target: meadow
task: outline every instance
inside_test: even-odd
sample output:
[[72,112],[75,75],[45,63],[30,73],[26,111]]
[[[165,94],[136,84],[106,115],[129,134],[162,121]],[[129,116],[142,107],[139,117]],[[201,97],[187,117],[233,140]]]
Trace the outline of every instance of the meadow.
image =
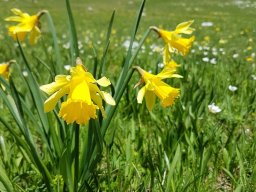
[[[148,0],[141,5],[142,0],[104,0],[90,1],[76,0],[70,1],[71,10],[67,10],[67,1],[53,0],[0,0],[0,63],[17,60],[10,68],[10,80],[1,79],[0,104],[0,191],[82,191],[146,191],[203,192],[220,191],[251,192],[256,191],[256,51],[255,1],[245,1],[231,0],[182,0]],[[109,78],[112,84],[103,90],[110,92],[116,101],[116,108],[103,104],[107,114],[105,121],[99,113],[99,121],[90,121],[85,125],[67,125],[58,115],[60,104],[66,97],[62,98],[53,112],[43,113],[43,103],[49,97],[38,88],[54,81],[54,77],[59,74],[69,75],[69,69],[73,66],[78,55],[88,70],[97,79],[103,76]],[[176,88],[180,88],[180,95],[172,106],[164,108],[157,99],[153,110],[149,111],[145,103],[137,104],[137,97],[140,87],[134,87],[141,80],[138,72],[131,72],[130,66],[139,66],[155,75],[163,69],[162,49],[165,44],[158,34],[146,31],[152,26],[172,30],[181,22],[194,20],[193,24],[195,40],[188,54],[184,57],[179,54],[172,56],[179,65],[176,73],[183,77],[168,79],[164,81]],[[17,8],[32,15],[42,10],[48,10],[50,14],[43,15],[40,19],[41,37],[35,45],[30,45],[27,41],[17,42],[8,36],[8,27],[12,24],[3,19],[12,15],[11,8]],[[124,70],[124,79],[120,79],[121,70]],[[139,10],[144,10],[140,15]]]

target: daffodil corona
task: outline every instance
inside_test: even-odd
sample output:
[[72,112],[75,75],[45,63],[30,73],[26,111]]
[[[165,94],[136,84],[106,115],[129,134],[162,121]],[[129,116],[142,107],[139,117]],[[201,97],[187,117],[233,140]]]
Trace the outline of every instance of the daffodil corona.
[[7,21],[18,22],[19,24],[12,26],[9,27],[9,34],[12,38],[16,40],[18,38],[19,41],[24,41],[25,37],[27,33],[31,33],[30,34],[29,42],[34,45],[37,41],[41,34],[39,27],[39,19],[42,15],[45,12],[39,12],[38,14],[30,16],[29,14],[25,13],[18,9],[14,8],[10,10],[16,15],[14,16],[12,16],[5,19]]
[[162,29],[160,29],[156,27],[152,27],[152,29],[158,33],[159,35],[164,41],[166,43],[165,50],[168,50],[169,55],[170,54],[173,52],[177,51],[183,55],[183,56],[187,55],[188,52],[191,47],[195,37],[193,36],[189,38],[185,38],[181,36],[181,34],[185,34],[190,35],[195,30],[189,26],[194,22],[192,21],[186,21],[188,22],[179,23],[174,31],[169,31]]
[[156,96],[161,100],[161,104],[163,107],[167,107],[173,105],[176,98],[179,97],[179,89],[171,87],[166,83],[162,81],[163,79],[175,77],[177,78],[181,78],[181,76],[177,74],[174,74],[172,70],[167,70],[163,71],[156,75],[154,75],[150,73],[145,71],[139,67],[135,67],[141,75],[142,77],[142,82],[146,83],[145,84],[139,91],[138,93],[137,100],[138,103],[142,103],[144,97],[145,97],[147,109],[151,111],[153,109],[155,102]]
[[106,116],[103,105],[102,100],[111,105],[115,105],[115,101],[110,94],[100,90],[98,85],[105,87],[109,86],[111,83],[105,76],[98,80],[95,80],[91,73],[89,73],[85,67],[81,64],[77,64],[77,66],[70,69],[70,75],[59,75],[55,77],[55,82],[45,85],[41,86],[40,89],[49,95],[52,95],[45,101],[44,108],[46,113],[53,110],[59,99],[65,95],[68,95],[66,101],[62,102],[60,107],[59,116],[63,118],[68,124],[75,122],[78,124],[85,124],[91,119],[97,119],[97,110],[99,109],[102,113],[103,117]]

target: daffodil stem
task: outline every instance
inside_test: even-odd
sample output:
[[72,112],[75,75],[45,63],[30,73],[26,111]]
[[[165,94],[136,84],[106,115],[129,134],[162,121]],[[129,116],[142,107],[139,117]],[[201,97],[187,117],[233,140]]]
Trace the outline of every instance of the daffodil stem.
[[110,123],[115,111],[118,106],[119,101],[120,101],[125,89],[127,86],[131,78],[134,71],[135,70],[130,68],[132,68],[132,65],[142,46],[149,34],[152,29],[150,27],[144,34],[144,35],[140,41],[138,47],[134,53],[130,58],[128,65],[129,69],[128,71],[122,71],[120,76],[121,76],[118,80],[115,91],[116,91],[114,97],[116,104],[115,106],[109,106],[106,108],[107,118],[107,119],[103,121],[102,128],[102,132],[103,138]]
[[116,106],[108,106],[110,107],[106,108],[106,112],[108,116],[106,120],[104,122],[103,120],[102,129],[102,134],[103,138],[109,125],[116,109],[119,102],[120,101],[125,89],[131,78],[135,69],[130,69],[128,72],[128,73],[125,80],[124,81],[123,86],[122,86],[117,94],[115,101],[116,99]]
[[74,169],[74,192],[77,192],[78,190],[78,184],[79,180],[78,182],[79,176],[79,125],[75,123],[74,125],[75,137],[75,147],[74,152],[75,156]]

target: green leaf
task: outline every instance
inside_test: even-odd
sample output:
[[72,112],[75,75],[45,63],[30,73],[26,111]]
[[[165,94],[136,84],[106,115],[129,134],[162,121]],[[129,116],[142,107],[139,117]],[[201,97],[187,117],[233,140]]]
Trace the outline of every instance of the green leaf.
[[1,165],[0,163],[0,174],[1,172],[0,177],[0,181],[4,186],[6,191],[8,192],[12,192],[14,191],[13,186],[10,179],[8,177],[4,169]]

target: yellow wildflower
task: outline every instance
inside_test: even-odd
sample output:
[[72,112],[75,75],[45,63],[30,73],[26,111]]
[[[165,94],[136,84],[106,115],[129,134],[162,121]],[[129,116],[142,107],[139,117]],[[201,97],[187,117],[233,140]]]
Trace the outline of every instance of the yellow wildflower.
[[168,49],[164,49],[163,52],[163,57],[164,69],[162,70],[170,70],[174,72],[176,72],[176,68],[180,66],[181,65],[179,65],[173,60],[172,60],[170,55]]
[[4,20],[9,21],[18,22],[19,24],[12,26],[9,27],[9,35],[15,40],[18,38],[19,41],[24,41],[26,34],[30,32],[30,38],[29,40],[31,44],[35,44],[40,36],[41,33],[39,27],[39,19],[42,15],[45,12],[39,12],[38,14],[30,16],[29,14],[25,13],[18,9],[14,8],[10,10],[16,15],[7,18]]
[[0,66],[0,75],[3,76],[7,81],[9,78],[9,69],[11,65],[11,64],[17,62],[15,60],[11,60],[11,61],[5,63],[1,63]]
[[177,51],[183,55],[184,56],[186,55],[191,47],[195,37],[193,36],[189,38],[185,38],[181,36],[181,34],[185,34],[190,35],[195,30],[189,26],[194,22],[192,21],[186,21],[188,22],[179,23],[181,24],[177,25],[175,30],[173,31],[169,31],[157,28],[158,27],[152,27],[152,29],[156,31],[164,41],[166,44],[165,49],[167,49],[169,54],[170,54],[173,52]]
[[2,76],[7,80],[9,77],[9,68],[10,64],[8,63],[3,63],[1,64],[0,65],[0,75]]
[[163,79],[175,77],[182,77],[178,75],[173,73],[173,71],[169,70],[164,70],[158,74],[154,75],[150,73],[145,71],[139,67],[135,67],[141,75],[142,77],[142,81],[146,84],[139,91],[138,93],[137,100],[138,103],[142,103],[144,97],[145,97],[147,109],[151,111],[153,109],[155,102],[156,96],[161,100],[161,104],[163,107],[167,107],[173,105],[175,100],[179,95],[179,89],[175,88],[174,88],[170,86],[161,80]]
[[89,73],[85,67],[81,64],[77,64],[77,67],[72,67],[70,71],[71,75],[60,75],[55,77],[55,82],[45,85],[41,86],[40,89],[50,95],[51,95],[45,102],[44,106],[45,112],[53,110],[56,104],[61,97],[67,94],[68,96],[66,101],[61,104],[61,107],[59,112],[59,116],[63,118],[68,124],[75,122],[78,124],[86,124],[91,118],[96,119],[97,117],[97,109],[100,109],[105,118],[105,113],[102,102],[102,98],[106,102],[111,105],[115,105],[115,101],[110,94],[100,90],[97,84],[101,86],[108,87],[111,83],[105,76],[98,80],[95,80],[91,73]]

